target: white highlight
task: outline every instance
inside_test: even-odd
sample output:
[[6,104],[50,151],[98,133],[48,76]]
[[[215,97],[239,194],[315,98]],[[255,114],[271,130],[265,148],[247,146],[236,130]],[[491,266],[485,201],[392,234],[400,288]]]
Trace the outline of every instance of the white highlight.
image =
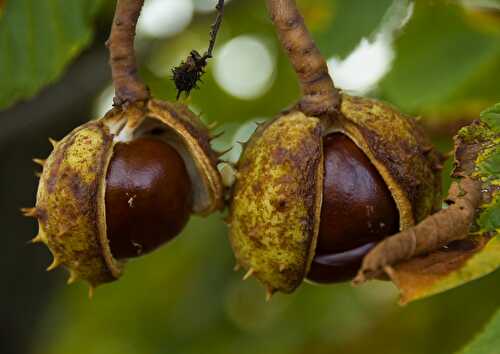
[[367,39],[363,39],[355,50],[344,60],[340,60],[334,57],[328,60],[328,64],[330,72],[336,85],[340,88],[362,94],[368,91],[387,73],[391,66],[394,55],[389,38],[381,34],[372,44]]
[[151,37],[162,38],[172,36],[184,30],[190,23],[193,17],[194,7],[192,0],[146,0],[139,19],[137,27],[137,31],[139,35],[143,35]]
[[232,138],[231,146],[233,147],[231,151],[227,153],[224,157],[224,159],[230,162],[236,163],[239,159],[243,150],[241,144],[247,143],[250,138],[257,128],[259,123],[263,123],[268,119],[264,118],[254,118],[254,119],[247,121],[240,126],[235,132]]
[[410,19],[413,13],[415,3],[404,0],[395,1],[384,17],[381,27],[373,41],[363,38],[358,45],[348,57],[342,60],[334,56],[328,60],[329,69],[335,83],[340,88],[361,95],[373,89],[380,80],[390,69],[395,54],[392,45],[394,33],[402,28]]
[[217,83],[227,92],[232,95],[241,99],[251,100],[262,96],[270,87],[273,81],[275,72],[276,60],[275,56],[263,42],[264,41],[252,36],[244,35],[235,38],[225,44],[215,53],[214,68],[214,76]]
[[111,85],[107,87],[99,94],[94,104],[94,116],[97,117],[102,117],[112,108],[114,95],[115,94],[114,87]]

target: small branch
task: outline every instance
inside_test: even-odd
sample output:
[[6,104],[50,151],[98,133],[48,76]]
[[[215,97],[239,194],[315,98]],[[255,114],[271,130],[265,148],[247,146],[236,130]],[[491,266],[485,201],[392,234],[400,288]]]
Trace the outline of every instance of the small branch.
[[208,63],[208,59],[212,58],[217,36],[220,29],[224,13],[224,0],[218,0],[216,7],[217,13],[217,17],[214,23],[211,27],[209,45],[207,50],[202,57],[197,50],[192,50],[186,60],[172,70],[173,78],[177,91],[177,100],[181,97],[182,92],[186,92],[186,96],[188,96],[192,89],[198,88],[197,83],[201,81],[201,77],[205,72],[204,70]]
[[274,24],[283,47],[285,49],[299,79],[303,96],[299,104],[302,111],[308,115],[317,116],[334,114],[335,115],[339,112],[340,102],[340,93],[335,87],[332,79],[329,74],[327,64],[313,40],[296,5],[294,0],[267,0],[268,10]]
[[149,90],[139,78],[135,54],[134,45],[135,32],[136,26],[144,0],[118,0],[117,3],[110,35],[107,44],[110,54],[110,63],[115,91],[114,105],[119,106],[125,104],[129,104],[149,99]]
[[469,235],[470,227],[474,219],[475,211],[481,201],[480,182],[467,177],[453,183],[449,191],[447,202],[450,206],[428,217],[417,225],[388,238],[381,242],[371,251],[365,257],[361,268],[353,282],[359,284],[381,275],[384,271],[388,273],[392,270],[392,266],[400,262],[438,249],[456,240],[464,239]]
[[213,50],[214,49],[217,36],[218,32],[219,32],[223,17],[224,13],[224,0],[219,0],[216,6],[217,14],[218,12],[217,17],[215,22],[214,23],[211,28],[209,46],[203,57],[207,59],[212,58]]

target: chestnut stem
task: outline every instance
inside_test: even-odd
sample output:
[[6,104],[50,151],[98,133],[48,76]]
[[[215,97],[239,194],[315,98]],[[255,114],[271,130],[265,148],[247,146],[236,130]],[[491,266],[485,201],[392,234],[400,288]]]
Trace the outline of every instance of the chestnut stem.
[[150,97],[148,87],[139,79],[134,47],[134,43],[136,26],[144,0],[118,0],[109,39],[106,43],[110,53],[110,64],[112,72],[112,77],[115,88],[114,106],[119,106],[147,100]]
[[449,207],[430,216],[417,225],[388,238],[381,242],[365,256],[362,266],[353,282],[358,284],[380,276],[383,272],[390,273],[392,266],[404,260],[433,251],[454,241],[466,238],[469,234],[471,225],[474,220],[475,210],[479,205],[482,199],[479,181],[466,177],[454,183],[450,188],[447,200]]
[[217,17],[214,23],[211,28],[209,46],[203,57],[209,59],[207,58],[212,58],[213,50],[215,46],[216,38],[221,26],[224,13],[224,0],[218,0],[218,2],[216,6],[217,16]]
[[275,26],[280,40],[284,49],[285,49],[299,79],[303,96],[299,104],[300,109],[305,113],[312,116],[335,115],[340,111],[340,93],[335,87],[332,79],[329,74],[327,64],[313,40],[296,5],[295,0],[267,0],[268,11]]
[[211,26],[209,45],[207,51],[201,56],[196,50],[192,50],[186,60],[182,61],[180,65],[172,69],[173,76],[172,78],[177,89],[177,101],[184,91],[188,97],[193,88],[198,88],[197,83],[201,80],[201,76],[205,73],[204,69],[208,63],[208,59],[212,58],[217,36],[221,26],[224,13],[224,0],[218,0],[216,7],[217,15],[215,22]]

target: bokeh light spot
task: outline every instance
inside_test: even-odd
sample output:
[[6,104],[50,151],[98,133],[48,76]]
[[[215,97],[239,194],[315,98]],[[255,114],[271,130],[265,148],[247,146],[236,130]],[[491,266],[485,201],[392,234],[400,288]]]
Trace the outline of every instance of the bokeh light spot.
[[228,93],[238,98],[248,100],[257,98],[263,95],[270,87],[274,79],[276,60],[275,55],[259,38],[245,35],[234,38],[225,44],[215,53],[214,68],[214,74],[216,82]]
[[192,0],[146,0],[139,19],[137,27],[138,34],[153,37],[162,38],[174,35],[182,31],[188,26],[192,19],[194,10],[194,6]]
[[93,118],[102,117],[113,107],[113,100],[115,93],[114,87],[111,84],[104,89],[102,91],[96,99],[94,104],[93,111]]

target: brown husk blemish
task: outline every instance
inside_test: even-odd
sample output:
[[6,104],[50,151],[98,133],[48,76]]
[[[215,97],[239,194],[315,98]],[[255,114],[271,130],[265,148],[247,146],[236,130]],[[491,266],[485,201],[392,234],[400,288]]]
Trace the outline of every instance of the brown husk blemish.
[[306,274],[314,251],[319,224],[319,212],[321,205],[321,192],[323,173],[322,148],[322,126],[317,118],[306,117],[302,112],[291,112],[258,129],[247,145],[238,165],[238,176],[234,189],[230,215],[230,240],[238,262],[244,268],[253,270],[252,274],[262,282],[271,291],[291,292],[301,283]]
[[73,131],[57,144],[45,163],[39,186],[36,208],[25,212],[38,217],[40,228],[36,242],[45,242],[54,255],[54,265],[64,265],[70,270],[72,282],[77,279],[87,280],[93,287],[119,278],[123,268],[123,262],[117,261],[111,253],[107,236],[105,203],[106,179],[106,172],[113,153],[114,145],[122,139],[133,139],[149,132],[142,127],[147,123],[147,119],[153,119],[168,132],[164,138],[177,140],[178,146],[182,145],[183,156],[196,171],[192,183],[198,187],[202,200],[195,211],[204,215],[223,207],[223,187],[216,165],[216,154],[211,150],[208,131],[197,118],[183,105],[150,100],[148,103],[129,104],[126,108],[117,107],[108,112],[104,118],[84,124]]

